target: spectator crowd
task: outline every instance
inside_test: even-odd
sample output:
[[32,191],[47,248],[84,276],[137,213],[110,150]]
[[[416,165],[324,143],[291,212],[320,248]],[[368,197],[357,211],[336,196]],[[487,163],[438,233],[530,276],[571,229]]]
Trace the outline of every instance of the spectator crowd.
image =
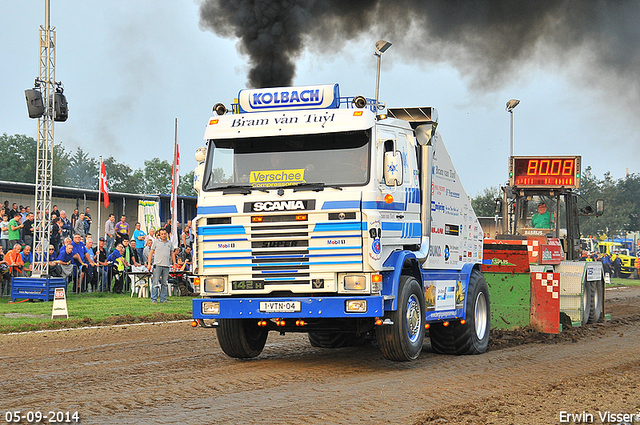
[[[51,212],[45,211],[45,219],[50,221],[50,239],[44,261],[48,261],[49,276],[65,277],[73,292],[107,292],[122,293],[131,283],[130,273],[150,274],[153,270],[154,284],[152,291],[152,302],[156,301],[154,290],[159,289],[161,302],[166,301],[166,284],[171,283],[178,287],[182,295],[193,295],[189,281],[184,276],[191,270],[193,239],[190,220],[183,228],[178,222],[179,246],[169,243],[169,258],[163,258],[162,264],[154,260],[154,252],[164,256],[164,251],[159,249],[159,244],[164,240],[165,246],[171,231],[170,221],[158,229],[151,228],[146,233],[138,222],[131,228],[124,214],[117,223],[114,214],[110,214],[104,226],[104,233],[95,243],[91,232],[92,220],[89,206],[82,213],[76,208],[69,218],[65,210],[59,210],[55,204]],[[10,295],[12,277],[27,277],[31,275],[34,258],[33,253],[34,215],[29,206],[23,207],[13,203],[10,208],[8,200],[0,210],[2,217],[0,224],[0,295]],[[172,280],[156,278],[156,270],[167,266]]]

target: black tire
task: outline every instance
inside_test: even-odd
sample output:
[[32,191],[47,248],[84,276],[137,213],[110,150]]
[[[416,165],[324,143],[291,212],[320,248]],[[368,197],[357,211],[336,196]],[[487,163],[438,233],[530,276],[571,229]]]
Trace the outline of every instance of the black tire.
[[350,346],[355,338],[355,333],[326,332],[309,332],[308,336],[310,344],[314,347],[325,348],[338,348]]
[[262,351],[265,345],[268,334],[268,330],[257,326],[257,321],[242,319],[218,319],[217,335],[220,346],[225,354],[231,357],[238,358],[252,358],[258,356]]
[[437,353],[459,355],[468,355],[485,353],[488,346],[490,330],[490,300],[488,286],[482,273],[473,269],[470,278],[466,301],[466,323],[462,324],[458,321],[451,322],[447,328],[440,322],[431,326],[429,332],[432,350]]
[[424,296],[421,286],[413,276],[402,275],[399,282],[398,307],[396,311],[388,312],[384,317],[391,320],[394,325],[382,325],[376,327],[376,339],[384,357],[394,361],[406,361],[415,360],[421,352],[424,340],[425,308]]
[[588,323],[591,312],[592,288],[591,282],[585,281],[583,284],[583,303],[582,326],[586,325]]
[[633,274],[633,279],[640,279],[640,272],[637,267],[636,269],[635,267]]
[[596,323],[600,321],[603,303],[604,301],[603,281],[591,281],[591,287],[590,310],[588,321],[587,323]]

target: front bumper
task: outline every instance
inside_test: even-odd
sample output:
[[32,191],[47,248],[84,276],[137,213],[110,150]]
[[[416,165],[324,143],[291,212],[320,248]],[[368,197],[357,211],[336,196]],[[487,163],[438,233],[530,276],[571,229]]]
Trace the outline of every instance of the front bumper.
[[[363,297],[351,296],[319,297],[277,297],[255,298],[199,298],[193,300],[193,319],[257,319],[280,318],[346,318],[379,317],[384,316],[384,296],[361,296]],[[260,303],[295,303],[300,302],[300,311],[290,312],[269,312],[261,311]],[[348,312],[346,309],[347,301],[365,300],[367,307],[365,312]],[[202,306],[203,302],[220,302],[220,314],[202,314]]]

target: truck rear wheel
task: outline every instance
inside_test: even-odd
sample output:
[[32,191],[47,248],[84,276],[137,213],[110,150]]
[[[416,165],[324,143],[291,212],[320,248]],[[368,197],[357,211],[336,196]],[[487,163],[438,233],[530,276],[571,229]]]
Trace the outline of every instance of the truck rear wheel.
[[591,284],[590,312],[589,314],[588,323],[596,323],[600,321],[602,309],[602,304],[604,299],[603,286],[603,281],[592,281]]
[[490,330],[490,302],[488,286],[484,277],[479,271],[473,270],[470,277],[466,300],[466,323],[462,325],[460,321],[451,322],[447,328],[440,322],[430,327],[430,338],[433,351],[438,353],[459,355],[478,354],[484,353],[488,346]]
[[339,348],[353,345],[353,341],[356,337],[354,333],[326,332],[309,332],[308,336],[310,343],[313,347],[324,348]]
[[424,296],[421,286],[413,276],[402,275],[399,282],[398,307],[396,311],[389,312],[384,316],[394,323],[390,325],[376,326],[376,338],[383,355],[386,359],[397,361],[408,361],[416,359],[421,352],[424,340],[425,308]]
[[217,335],[220,346],[224,353],[231,357],[238,358],[252,358],[258,356],[262,351],[265,345],[268,334],[268,330],[257,326],[257,322],[253,320],[239,319],[218,319]]

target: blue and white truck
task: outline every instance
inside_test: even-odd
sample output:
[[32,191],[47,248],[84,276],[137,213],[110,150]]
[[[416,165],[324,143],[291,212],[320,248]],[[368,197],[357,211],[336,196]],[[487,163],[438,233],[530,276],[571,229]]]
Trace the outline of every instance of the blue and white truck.
[[487,349],[490,326],[490,302],[487,284],[479,268],[482,261],[482,230],[439,133],[437,111],[430,107],[384,109],[381,102],[363,97],[340,97],[338,84],[314,86],[241,90],[231,112],[222,104],[217,104],[205,130],[206,148],[199,150],[194,182],[198,195],[194,272],[199,278],[202,298],[193,299],[193,318],[202,326],[216,328],[219,344],[227,355],[238,358],[256,357],[262,352],[269,332],[306,332],[313,346],[331,348],[357,344],[375,338],[385,358],[402,362],[418,358],[427,330],[434,351],[453,354],[479,354]]

